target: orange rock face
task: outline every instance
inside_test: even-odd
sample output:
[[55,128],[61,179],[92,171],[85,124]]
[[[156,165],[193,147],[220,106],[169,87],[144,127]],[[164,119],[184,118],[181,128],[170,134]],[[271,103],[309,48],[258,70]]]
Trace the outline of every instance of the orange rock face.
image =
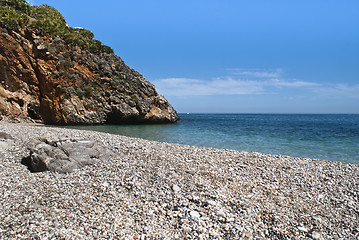
[[0,114],[3,118],[42,122],[48,124],[101,124],[108,123],[112,124],[131,123],[163,123],[176,122],[179,118],[176,112],[164,97],[159,95],[152,84],[136,71],[130,68],[117,55],[104,53],[94,54],[75,45],[68,44],[58,36],[42,36],[31,30],[24,30],[16,32],[1,29],[0,38]]

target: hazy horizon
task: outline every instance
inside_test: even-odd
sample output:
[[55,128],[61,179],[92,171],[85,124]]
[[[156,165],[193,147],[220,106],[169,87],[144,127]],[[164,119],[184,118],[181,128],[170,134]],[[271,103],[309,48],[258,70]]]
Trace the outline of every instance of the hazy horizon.
[[275,112],[179,112],[177,113],[182,115],[189,114],[230,114],[238,114],[249,115],[253,114],[253,115],[257,114],[262,115],[270,115],[270,114],[274,115],[278,114],[276,115],[359,115],[359,113],[312,113],[306,112],[308,113],[302,112],[303,113],[287,112],[281,112],[283,113]]

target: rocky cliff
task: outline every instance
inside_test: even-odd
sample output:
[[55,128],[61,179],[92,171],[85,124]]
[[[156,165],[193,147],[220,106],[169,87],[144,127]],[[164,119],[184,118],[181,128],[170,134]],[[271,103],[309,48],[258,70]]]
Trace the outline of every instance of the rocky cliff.
[[[31,120],[51,124],[93,124],[150,123],[167,123],[176,122],[179,118],[176,112],[164,97],[156,92],[154,85],[149,82],[140,74],[126,65],[121,58],[115,55],[111,49],[94,40],[91,32],[83,29],[74,29],[66,26],[66,33],[58,31],[46,31],[42,28],[37,28],[39,21],[34,13],[30,14],[31,8],[20,15],[29,18],[22,23],[18,21],[11,25],[0,12],[1,21],[0,46],[0,114],[3,118]],[[8,3],[17,1],[1,1],[0,7],[9,12],[13,7],[19,15],[19,9]],[[81,39],[75,42],[73,36],[84,36],[89,36],[85,42]]]

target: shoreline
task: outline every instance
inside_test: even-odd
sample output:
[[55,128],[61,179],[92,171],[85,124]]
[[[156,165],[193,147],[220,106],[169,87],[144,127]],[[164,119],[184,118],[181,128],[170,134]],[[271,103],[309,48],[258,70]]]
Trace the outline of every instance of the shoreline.
[[280,116],[276,114],[272,114],[265,116],[236,114],[232,117],[228,115],[219,116],[215,114],[196,115],[180,115],[182,119],[179,123],[171,125],[115,125],[81,126],[67,127],[71,128],[91,130],[140,138],[156,141],[212,148],[227,149],[276,155],[287,155],[293,157],[300,157],[336,161],[359,164],[359,143],[358,139],[359,129],[359,115],[351,117],[329,115],[321,116],[316,115],[315,117],[306,115],[294,116]]
[[[281,239],[285,238],[294,239],[309,238],[316,239],[359,238],[359,165],[325,160],[321,160],[221,149],[208,148],[159,142],[92,131],[49,127],[44,125],[0,123],[0,132],[6,132],[14,138],[13,143],[1,152],[1,182],[0,238],[14,239],[24,237],[33,238],[37,236],[41,238],[69,237],[79,239],[105,238],[154,239],[162,238],[173,239],[193,238],[214,239]],[[30,173],[20,160],[29,154],[25,144],[32,138],[55,136],[78,137],[97,141],[116,153],[115,158],[65,174],[50,172]]]

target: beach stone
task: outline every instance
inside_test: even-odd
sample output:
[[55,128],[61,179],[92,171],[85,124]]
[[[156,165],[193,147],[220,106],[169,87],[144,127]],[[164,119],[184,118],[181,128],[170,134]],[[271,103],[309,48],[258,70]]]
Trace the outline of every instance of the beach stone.
[[1,152],[5,151],[11,147],[11,144],[7,141],[0,141],[0,152]]
[[219,238],[220,237],[220,233],[217,231],[213,229],[210,229],[209,233],[210,235],[211,236],[215,238]]
[[201,218],[200,217],[200,213],[196,211],[192,210],[191,212],[190,210],[190,216],[195,219]]
[[0,132],[0,139],[3,140],[9,140],[7,139],[11,140],[14,140],[12,136],[9,134],[4,132]]
[[210,206],[211,205],[215,206],[217,204],[216,201],[212,200],[207,200],[207,202]]
[[0,132],[0,152],[3,152],[10,148],[12,146],[14,139],[10,134],[4,132]]
[[298,230],[299,230],[303,232],[308,232],[308,229],[304,227],[300,226],[299,225]]
[[225,212],[221,209],[219,209],[218,211],[217,209],[216,215],[220,217],[226,217],[226,216]]
[[88,165],[92,165],[99,161],[107,160],[114,155],[111,151],[94,141],[82,139],[46,139],[34,139],[28,143],[28,148],[31,152],[29,157],[31,170],[35,172],[48,171],[46,170],[64,173],[72,172],[74,170]]
[[[242,239],[357,239],[358,227],[356,219],[357,200],[359,185],[359,165],[320,160],[267,155],[229,150],[220,150],[157,142],[98,132],[51,127],[8,124],[0,126],[0,131],[10,134],[15,140],[8,140],[12,145],[8,151],[0,152],[0,197],[0,239],[171,239]],[[78,169],[70,174],[46,172],[38,174],[30,174],[25,167],[19,164],[20,158],[29,156],[28,141],[37,138],[37,144],[43,143],[50,152],[55,148],[61,150],[55,154],[68,156],[64,151],[66,145],[78,143],[86,146],[87,152],[92,141],[103,147],[104,152],[110,149],[116,154],[107,160],[97,160],[97,164]],[[178,185],[181,190],[179,194],[174,194],[173,185]],[[325,177],[330,174],[333,183],[329,186]],[[221,208],[226,217],[215,215]],[[322,201],[317,201],[318,194],[323,194]],[[231,173],[226,170],[230,167],[235,168]],[[305,212],[306,208],[315,210]]]
[[179,193],[181,190],[181,189],[178,185],[174,184],[172,187],[173,192],[175,193]]
[[312,232],[311,237],[313,238],[311,239],[320,240],[321,238],[321,234],[317,232]]

